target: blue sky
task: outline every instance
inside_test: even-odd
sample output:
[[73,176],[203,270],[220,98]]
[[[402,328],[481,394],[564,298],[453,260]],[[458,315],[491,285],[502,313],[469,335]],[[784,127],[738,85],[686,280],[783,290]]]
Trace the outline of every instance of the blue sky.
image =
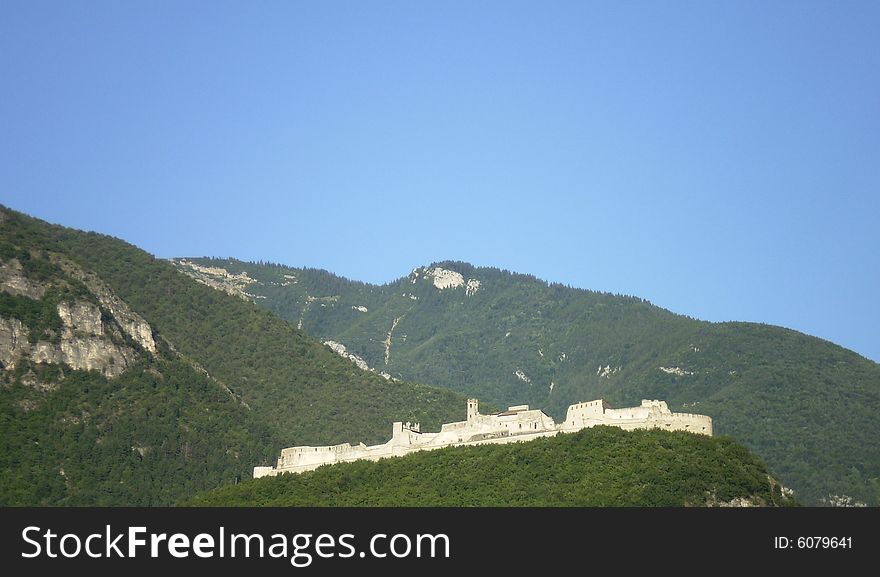
[[382,283],[436,260],[453,259],[513,270],[580,287],[640,296],[677,313],[714,321],[745,320],[782,325],[822,337],[880,361],[880,222],[880,2],[617,1],[597,2],[6,2],[0,3],[0,202],[49,221],[119,236],[159,256],[226,256],[324,268],[358,280]]

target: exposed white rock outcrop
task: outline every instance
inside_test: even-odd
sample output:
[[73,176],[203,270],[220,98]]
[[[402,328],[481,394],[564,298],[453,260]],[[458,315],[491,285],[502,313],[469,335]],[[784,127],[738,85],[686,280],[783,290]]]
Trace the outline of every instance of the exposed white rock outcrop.
[[341,356],[350,360],[359,368],[365,371],[369,371],[371,370],[367,362],[358,355],[348,352],[347,348],[341,343],[331,340],[327,340],[323,343],[331,348],[335,352]]
[[368,312],[368,308],[364,306],[360,305],[356,306],[351,306],[352,310],[364,313]]
[[387,380],[396,380],[388,373],[384,371],[380,372],[369,366],[367,362],[361,357],[353,353],[349,352],[343,344],[332,340],[326,340],[322,342],[329,347],[335,352],[341,356],[348,359],[353,362],[356,366],[362,370],[375,373]]
[[297,328],[302,331],[305,314],[306,315],[308,313],[313,303],[318,302],[319,306],[326,307],[328,303],[334,306],[339,299],[339,295],[333,295],[331,296],[318,297],[312,296],[306,296],[304,305],[299,318]]
[[12,295],[28,297],[37,300],[42,299],[45,293],[45,288],[38,283],[34,283],[24,275],[22,266],[17,259],[10,259],[9,261],[0,263],[0,285],[4,291]]
[[385,365],[389,365],[393,332],[399,323],[403,316],[394,319],[391,327],[388,333],[386,338],[383,342],[385,348],[384,353],[384,361]]
[[465,284],[465,278],[458,272],[438,267],[435,268],[426,270],[424,274],[427,277],[433,279],[433,284],[437,289],[442,290],[449,288],[456,288]]
[[[74,263],[58,255],[51,255],[51,261],[69,276],[81,281],[93,295],[94,300],[82,298],[71,301],[61,301],[56,309],[62,327],[52,338],[30,342],[28,328],[15,318],[0,318],[0,360],[5,370],[13,370],[20,359],[27,359],[35,363],[64,364],[78,370],[96,370],[108,377],[119,376],[137,357],[137,350],[124,342],[124,334],[151,354],[157,351],[152,329],[146,321],[134,312],[92,273],[87,273]],[[0,290],[34,299],[41,298],[49,286],[23,276],[23,270],[14,259],[0,265],[4,272],[0,274]]]
[[658,369],[668,374],[673,374],[679,376],[684,376],[693,375],[695,372],[685,370],[679,367],[664,367],[658,367]]
[[825,505],[833,507],[867,507],[867,503],[855,500],[853,497],[846,495],[835,495],[829,494],[829,495],[820,499],[821,502]]
[[713,506],[728,508],[740,508],[763,507],[767,504],[762,499],[755,497],[735,497],[729,501],[723,502],[718,502]]
[[28,331],[23,326],[20,320],[12,318],[9,319],[0,317],[0,359],[3,369],[10,370],[14,369],[19,358],[30,351],[31,347],[28,341]]
[[622,366],[612,367],[609,365],[603,366],[599,365],[596,375],[602,378],[610,379],[612,375],[613,375],[621,371]]
[[[201,283],[247,301],[255,297],[246,292],[247,287],[259,282],[249,276],[246,271],[236,274],[230,273],[226,268],[203,266],[185,259],[170,259],[180,271]],[[297,281],[293,275],[283,275],[293,277],[292,282]]]
[[128,346],[117,344],[111,337],[112,331],[118,333],[117,327],[106,327],[101,317],[101,312],[95,304],[85,301],[70,303],[63,302],[58,305],[58,312],[63,324],[58,342],[41,340],[31,344],[28,339],[28,330],[16,319],[0,318],[0,359],[5,370],[13,370],[20,359],[26,358],[37,364],[65,364],[76,370],[95,370],[111,378],[122,374],[128,365],[136,359],[136,352]]
[[113,317],[124,333],[130,337],[148,352],[155,354],[157,350],[152,328],[141,316],[131,310],[125,302],[113,293],[107,285],[93,274],[87,273],[75,264],[63,259],[58,259],[57,262],[66,273],[83,282],[87,287],[97,298],[100,303]]
[[284,274],[282,275],[285,280],[279,283],[277,282],[269,282],[270,285],[277,286],[286,287],[299,282],[295,275],[289,274]]
[[[424,270],[424,277],[432,279],[433,286],[439,290],[454,289],[464,286],[466,296],[472,296],[480,290],[481,284],[478,279],[466,279],[461,273],[439,267]],[[419,277],[419,269],[414,269],[410,276],[411,281],[414,285]]]
[[73,303],[62,302],[58,304],[57,309],[58,314],[66,328],[73,331],[78,334],[84,334],[90,336],[103,336],[104,332],[100,310],[94,304],[84,301],[77,301]]
[[311,302],[307,300],[301,311],[300,318],[299,316],[297,327],[298,330],[302,330],[305,315],[310,308]]
[[122,374],[135,357],[131,349],[110,343],[106,339],[94,338],[75,338],[73,339],[62,339],[60,346],[61,355],[59,360],[57,356],[55,362],[61,362],[75,369],[82,370],[96,370],[108,377],[114,377]]
[[73,303],[58,303],[58,313],[62,320],[63,325],[60,345],[39,342],[35,348],[33,360],[37,362],[46,362],[63,363],[77,370],[97,370],[109,377],[119,376],[137,355],[131,348],[114,343],[107,333],[115,328],[105,327],[101,317],[101,310],[91,302],[77,301]]
[[514,375],[522,381],[526,383],[531,384],[531,380],[521,369],[517,369],[514,373]]

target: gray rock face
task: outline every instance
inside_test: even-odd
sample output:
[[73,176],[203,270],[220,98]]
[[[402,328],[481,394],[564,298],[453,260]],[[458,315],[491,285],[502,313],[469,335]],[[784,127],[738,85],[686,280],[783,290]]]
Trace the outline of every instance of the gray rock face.
[[0,262],[0,286],[4,292],[18,296],[25,296],[37,300],[41,299],[45,293],[45,287],[37,283],[34,283],[24,276],[22,266],[17,259],[12,259],[6,262]]
[[[133,311],[95,276],[86,273],[76,265],[63,261],[58,261],[67,274],[84,282],[100,303],[100,307],[93,302],[83,299],[57,304],[57,311],[62,323],[60,338],[57,342],[42,340],[35,343],[28,342],[29,330],[17,319],[0,317],[0,362],[3,370],[12,371],[23,357],[35,363],[64,364],[76,370],[96,370],[111,378],[120,375],[139,355],[133,347],[119,343],[122,331],[151,354],[157,351],[152,329],[148,323]],[[0,290],[10,294],[24,296],[37,300],[43,297],[48,287],[24,276],[20,263],[13,259],[0,265]],[[115,321],[103,321],[101,307],[109,311]]]
[[84,338],[62,339],[59,347],[60,349],[61,362],[75,369],[88,370],[98,370],[108,377],[114,377],[122,374],[128,365],[136,356],[132,349],[116,345],[106,340],[86,337]]
[[59,345],[44,341],[39,341],[31,347],[30,356],[30,360],[36,363],[57,364],[62,362],[62,357]]
[[63,323],[60,342],[39,341],[32,345],[28,340],[28,332],[18,319],[8,319],[0,317],[0,359],[5,370],[13,370],[20,358],[27,358],[35,363],[52,364],[65,364],[74,369],[83,370],[97,370],[109,378],[120,375],[137,356],[132,348],[116,344],[110,338],[101,320],[100,311],[94,304],[83,301],[78,301],[72,304],[62,303],[57,307]]
[[124,332],[147,351],[154,354],[157,350],[151,326],[139,315],[131,310],[126,303],[114,294],[106,284],[93,274],[87,273],[74,264],[67,261],[59,261],[58,263],[66,273],[83,282],[97,298],[103,307],[109,311]]
[[101,313],[100,309],[91,303],[83,301],[77,301],[73,303],[62,302],[58,304],[57,311],[64,325],[64,338],[71,338],[74,334],[78,334],[99,337],[104,335],[104,329],[101,318]]
[[75,369],[90,370],[97,370],[109,377],[119,376],[136,355],[131,348],[115,344],[105,336],[106,328],[102,322],[100,309],[92,303],[85,301],[77,301],[73,303],[59,303],[58,312],[63,324],[61,343],[56,346],[56,359],[60,351],[60,361]]
[[0,363],[2,363],[4,370],[11,370],[15,368],[16,360],[24,354],[28,353],[30,349],[27,330],[23,327],[21,322],[17,319],[8,319],[0,317]]

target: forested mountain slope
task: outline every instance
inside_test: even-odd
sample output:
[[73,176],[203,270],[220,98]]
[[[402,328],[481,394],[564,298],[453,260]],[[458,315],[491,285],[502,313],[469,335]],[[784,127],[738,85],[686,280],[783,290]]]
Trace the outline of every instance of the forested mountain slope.
[[637,404],[641,398],[666,399],[673,410],[697,412],[713,416],[717,434],[730,434],[757,452],[777,476],[795,488],[802,502],[815,504],[848,498],[876,505],[880,490],[880,365],[838,345],[784,328],[751,323],[709,323],[674,314],[638,298],[581,290],[494,268],[479,268],[460,262],[442,262],[413,270],[409,275],[382,286],[347,280],[325,271],[219,259],[176,259],[177,268],[207,283],[265,307],[321,340],[335,341],[374,370],[398,378],[440,385],[501,406],[528,402],[559,419],[570,403],[601,398],[619,406]]
[[363,371],[276,316],[240,299],[215,291],[179,273],[172,265],[116,238],[51,225],[0,206],[0,464],[0,504],[49,505],[169,505],[198,491],[250,477],[253,466],[270,462],[282,447],[294,444],[384,441],[391,420],[413,420],[433,427],[456,418],[465,398],[449,390],[393,381]]

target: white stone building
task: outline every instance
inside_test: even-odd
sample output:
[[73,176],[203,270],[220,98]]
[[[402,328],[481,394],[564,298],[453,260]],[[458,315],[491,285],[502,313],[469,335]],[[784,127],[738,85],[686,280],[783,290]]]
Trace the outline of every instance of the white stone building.
[[541,410],[529,409],[528,405],[513,406],[502,412],[484,415],[478,412],[478,399],[469,399],[467,403],[467,421],[442,424],[440,433],[421,433],[419,424],[398,422],[393,423],[391,440],[381,445],[367,446],[361,443],[353,447],[350,443],[328,446],[299,446],[282,449],[275,467],[259,466],[254,468],[254,478],[289,472],[296,473],[313,470],[323,465],[360,460],[375,460],[419,451],[432,450],[452,446],[510,443],[554,436],[560,433],[571,432],[598,425],[609,425],[627,429],[657,429],[690,431],[699,434],[712,435],[712,420],[708,416],[685,413],[674,413],[669,410],[665,401],[643,400],[639,407],[611,409],[603,399],[569,405],[565,421],[558,424]]

